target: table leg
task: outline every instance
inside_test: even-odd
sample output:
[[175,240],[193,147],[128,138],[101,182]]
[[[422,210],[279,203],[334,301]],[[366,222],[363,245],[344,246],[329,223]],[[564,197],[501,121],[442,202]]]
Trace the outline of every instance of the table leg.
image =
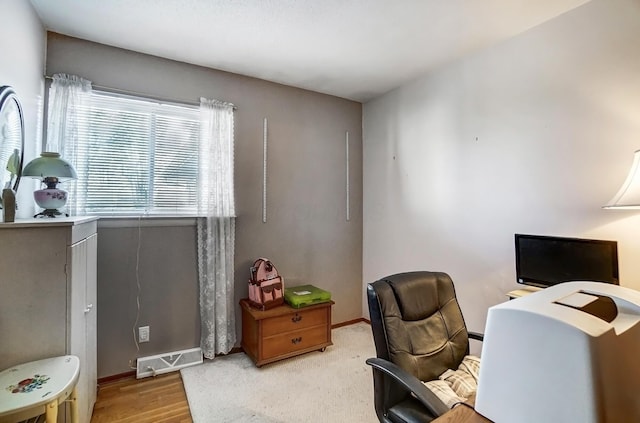
[[78,403],[77,400],[77,390],[75,386],[72,392],[70,400],[71,402],[71,423],[79,423]]
[[58,400],[56,399],[52,401],[46,405],[46,423],[56,423],[57,421],[58,409]]

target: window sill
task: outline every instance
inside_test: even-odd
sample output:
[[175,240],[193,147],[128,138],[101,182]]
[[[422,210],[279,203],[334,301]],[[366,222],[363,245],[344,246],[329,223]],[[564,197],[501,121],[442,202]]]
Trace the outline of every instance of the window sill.
[[142,227],[161,227],[192,226],[196,226],[196,216],[153,216],[147,215],[145,216],[100,216],[98,222],[98,228],[111,228]]

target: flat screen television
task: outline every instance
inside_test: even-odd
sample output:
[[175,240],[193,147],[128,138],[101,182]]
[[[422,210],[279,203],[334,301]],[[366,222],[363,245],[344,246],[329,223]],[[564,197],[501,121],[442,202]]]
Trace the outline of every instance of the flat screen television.
[[542,288],[569,281],[595,281],[619,285],[617,241],[612,241],[533,235],[515,234],[516,277],[518,283]]

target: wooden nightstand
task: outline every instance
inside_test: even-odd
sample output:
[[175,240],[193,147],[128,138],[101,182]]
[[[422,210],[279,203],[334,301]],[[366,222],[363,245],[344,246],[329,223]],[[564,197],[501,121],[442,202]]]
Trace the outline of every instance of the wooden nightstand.
[[240,303],[242,310],[242,348],[258,367],[268,363],[316,350],[324,351],[326,347],[332,345],[331,338],[331,306],[335,303],[332,301],[298,309],[291,307],[287,304],[263,311],[251,307],[245,298]]

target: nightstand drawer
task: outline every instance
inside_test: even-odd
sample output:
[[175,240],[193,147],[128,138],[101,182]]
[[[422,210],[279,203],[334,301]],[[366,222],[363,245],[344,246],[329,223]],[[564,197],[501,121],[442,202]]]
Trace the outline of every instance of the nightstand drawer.
[[300,350],[307,349],[316,345],[323,344],[328,342],[327,335],[327,326],[319,326],[298,331],[290,332],[264,339],[263,348],[263,357],[267,359]]
[[325,309],[313,309],[315,310],[297,311],[291,314],[265,319],[263,323],[263,336],[267,337],[275,335],[319,325],[326,325],[328,317]]
[[258,367],[275,361],[292,357],[316,350],[323,351],[332,344],[331,339],[331,308],[334,302],[330,301],[309,306],[302,309],[295,309],[286,304],[266,310],[259,310],[251,307],[249,301],[244,299],[240,301],[242,312],[242,338],[241,345],[246,354],[253,360]]

